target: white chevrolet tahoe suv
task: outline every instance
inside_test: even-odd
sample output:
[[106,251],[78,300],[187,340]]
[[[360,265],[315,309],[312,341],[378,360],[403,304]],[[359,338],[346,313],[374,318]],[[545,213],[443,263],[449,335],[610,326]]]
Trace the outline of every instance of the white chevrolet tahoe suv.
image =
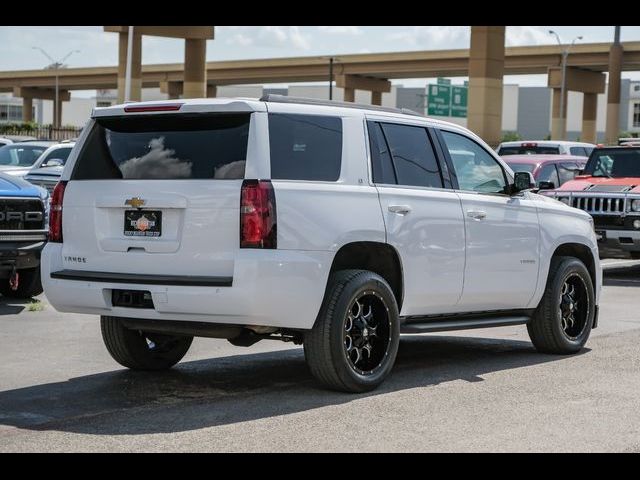
[[532,192],[530,173],[514,173],[479,137],[461,127],[400,110],[272,96],[259,99],[208,99],[137,103],[96,109],[69,158],[52,198],[49,240],[42,257],[42,280],[48,301],[59,311],[100,315],[104,343],[115,360],[127,368],[146,370],[168,369],[182,359],[195,336],[225,338],[235,345],[247,346],[266,338],[302,343],[311,373],[328,388],[353,392],[372,390],[386,378],[395,362],[400,333],[420,333],[526,323],[532,342],[540,352],[567,354],[580,351],[597,322],[601,272],[592,220],[588,214]]

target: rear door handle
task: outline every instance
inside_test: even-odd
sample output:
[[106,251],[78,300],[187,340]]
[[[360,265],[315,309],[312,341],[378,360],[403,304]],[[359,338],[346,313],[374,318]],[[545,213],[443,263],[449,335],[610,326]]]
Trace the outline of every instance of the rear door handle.
[[388,208],[389,212],[395,213],[403,216],[411,212],[411,207],[407,205],[389,205]]
[[471,211],[467,211],[467,216],[475,220],[482,220],[486,218],[486,213],[485,211],[473,210],[469,210]]

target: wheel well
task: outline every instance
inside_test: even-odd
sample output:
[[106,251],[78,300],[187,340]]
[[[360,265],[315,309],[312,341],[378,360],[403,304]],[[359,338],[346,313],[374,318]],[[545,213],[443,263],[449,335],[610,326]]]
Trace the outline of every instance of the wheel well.
[[354,242],[342,246],[335,255],[331,268],[331,272],[346,269],[359,269],[372,271],[385,279],[392,289],[398,305],[398,311],[402,308],[403,292],[403,281],[402,266],[398,255],[395,249],[391,246],[387,244],[375,242]]
[[553,257],[560,256],[571,256],[579,259],[584,263],[588,270],[593,284],[595,285],[596,280],[595,269],[595,263],[590,248],[582,244],[572,243],[567,243],[559,246],[553,253]]

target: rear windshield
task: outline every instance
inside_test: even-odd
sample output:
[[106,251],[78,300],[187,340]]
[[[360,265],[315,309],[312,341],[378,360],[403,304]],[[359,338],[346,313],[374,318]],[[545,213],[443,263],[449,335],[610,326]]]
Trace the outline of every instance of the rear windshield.
[[522,155],[545,154],[560,154],[559,147],[545,146],[509,146],[507,147],[501,147],[498,152],[498,155],[504,156],[507,155]]
[[211,114],[171,115],[166,114],[125,117],[98,118],[80,153],[71,179],[80,180],[123,179],[240,179],[244,177],[250,118],[250,114]]

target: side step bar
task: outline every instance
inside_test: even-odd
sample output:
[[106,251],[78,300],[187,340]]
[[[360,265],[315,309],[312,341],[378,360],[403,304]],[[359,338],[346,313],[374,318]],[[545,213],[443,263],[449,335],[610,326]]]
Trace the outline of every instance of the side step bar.
[[526,315],[516,315],[512,316],[497,316],[489,318],[475,318],[453,319],[449,317],[445,319],[433,319],[422,321],[414,319],[409,323],[404,323],[401,327],[401,333],[424,333],[482,328],[504,326],[520,325],[525,324],[530,320],[530,316]]

